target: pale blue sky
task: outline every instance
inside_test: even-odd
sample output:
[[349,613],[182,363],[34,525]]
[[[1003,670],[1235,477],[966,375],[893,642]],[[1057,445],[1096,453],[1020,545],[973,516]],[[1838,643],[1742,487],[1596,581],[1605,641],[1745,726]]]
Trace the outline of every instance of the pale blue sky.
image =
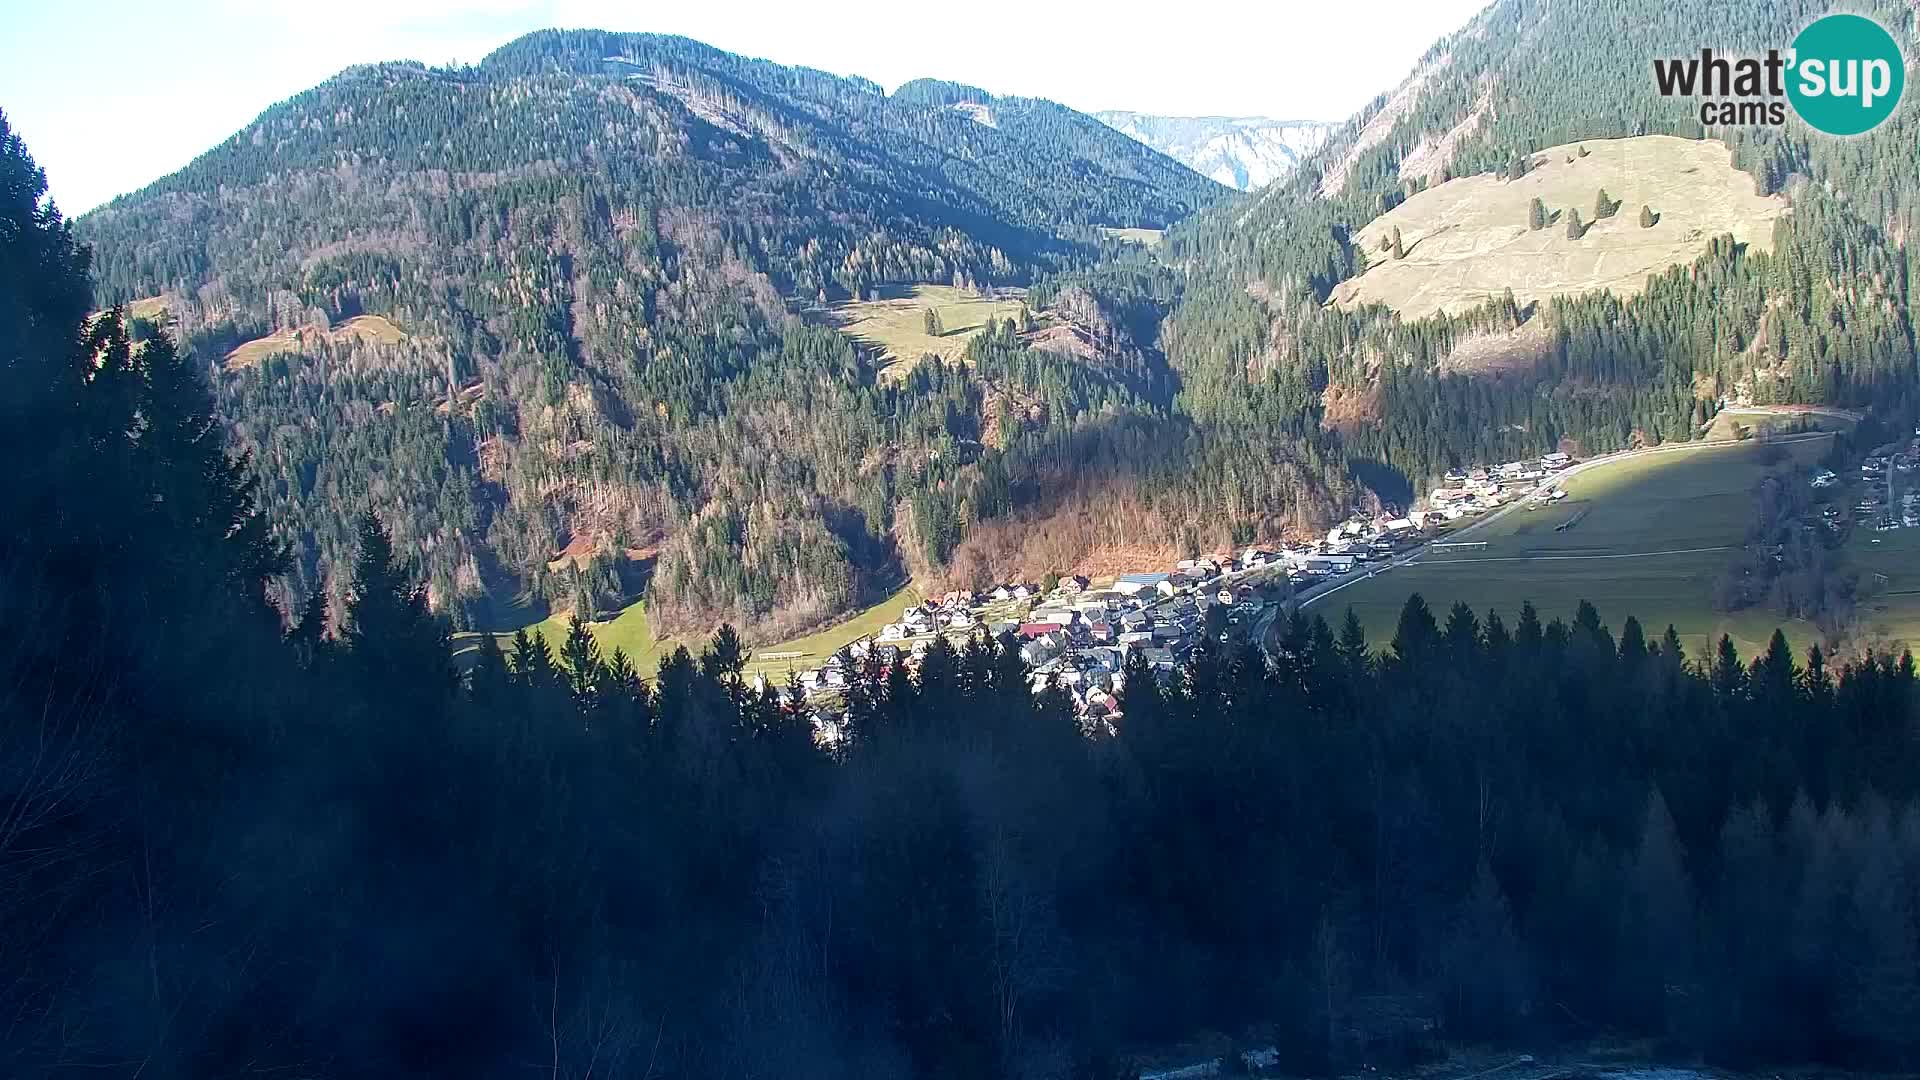
[[553,26],[684,34],[732,51],[873,79],[890,88],[919,75],[968,81],[994,92],[1048,97],[1085,110],[1120,108],[1177,115],[1220,114],[1340,120],[1398,81],[1437,37],[1463,24],[1486,0],[1363,0],[1243,4],[1159,3],[1137,5],[1079,0],[1017,4],[774,2],[759,0],[300,0],[0,0],[0,105],[48,174],[55,199],[72,215],[175,170],[243,126],[267,107],[356,63],[405,58],[432,63],[471,62],[526,31]]

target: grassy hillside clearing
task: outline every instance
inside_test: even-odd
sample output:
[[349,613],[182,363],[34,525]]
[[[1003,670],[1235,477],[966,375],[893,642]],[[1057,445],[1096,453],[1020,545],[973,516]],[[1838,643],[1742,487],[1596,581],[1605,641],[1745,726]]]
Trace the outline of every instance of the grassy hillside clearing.
[[[616,647],[624,650],[642,676],[651,681],[661,661],[676,645],[687,644],[691,651],[697,651],[699,643],[656,638],[647,618],[645,601],[641,600],[621,610],[614,618],[587,624],[603,654],[610,655]],[[569,618],[557,614],[524,627],[528,634],[542,634],[556,655],[567,634]],[[471,663],[473,650],[478,647],[480,632],[455,634],[453,655],[457,664],[464,668]],[[495,635],[502,649],[511,652],[512,633]]]
[[898,619],[904,607],[921,603],[925,599],[918,589],[910,584],[880,602],[814,634],[755,650],[748,659],[746,675],[764,674],[769,681],[781,682],[791,670],[816,667],[842,647],[859,638],[877,634],[882,626]]
[[[985,327],[987,320],[1017,318],[1025,303],[1017,299],[991,299],[951,286],[922,284],[905,295],[871,301],[849,301],[832,306],[828,315],[836,328],[858,342],[880,351],[883,377],[900,378],[925,354],[937,354],[944,359],[958,359],[964,352],[967,341]],[[926,333],[926,312],[935,311],[942,331],[936,336]]]
[[[1714,579],[1743,540],[1754,513],[1754,486],[1772,468],[1761,444],[1711,443],[1672,452],[1625,458],[1583,471],[1565,480],[1568,498],[1535,510],[1515,509],[1455,537],[1487,546],[1429,551],[1416,561],[1323,596],[1310,608],[1334,622],[1351,606],[1378,648],[1388,646],[1407,595],[1419,591],[1441,619],[1454,602],[1465,601],[1481,615],[1494,608],[1511,627],[1523,602],[1531,601],[1544,619],[1570,617],[1581,599],[1592,601],[1615,630],[1631,614],[1654,636],[1673,624],[1694,657],[1722,634],[1730,635],[1744,656],[1760,652],[1777,624],[1800,651],[1819,639],[1811,624],[1782,619],[1759,609],[1730,614],[1713,610]],[[1814,436],[1787,445],[1790,460],[1809,465],[1827,452],[1831,440]]]
[[1138,244],[1148,248],[1157,248],[1162,241],[1165,230],[1145,228],[1123,228],[1101,226],[1100,231],[1110,237],[1125,242]]
[[225,366],[230,371],[246,368],[278,353],[299,351],[302,347],[322,340],[337,344],[353,340],[371,341],[381,344],[396,344],[407,336],[385,316],[363,315],[349,319],[337,327],[324,331],[312,326],[283,330],[271,335],[249,341],[232,350],[225,359]]
[[1723,441],[1765,435],[1774,436],[1813,429],[1851,429],[1859,423],[1862,415],[1852,411],[1822,406],[1761,406],[1728,408],[1717,413],[1705,432],[1706,439]]
[[[1361,229],[1354,241],[1365,253],[1369,269],[1335,289],[1334,303],[1345,306],[1382,302],[1409,319],[1470,309],[1511,289],[1520,303],[1603,289],[1622,295],[1639,293],[1649,275],[1696,259],[1716,236],[1727,234],[1763,250],[1771,249],[1773,222],[1790,209],[1784,197],[1754,195],[1754,177],[1733,168],[1731,151],[1723,144],[1661,135],[1565,144],[1533,153],[1534,168],[1518,180],[1504,181],[1490,173],[1455,179],[1415,195]],[[1529,208],[1539,197],[1551,218],[1543,229],[1529,229]],[[1598,192],[1604,189],[1618,211],[1594,221]],[[1586,227],[1579,240],[1568,236],[1567,211],[1576,211]],[[1398,228],[1405,256],[1397,260],[1385,249]],[[1658,220],[1643,229],[1639,215],[1649,205]]]
[[168,308],[165,298],[160,296],[154,296],[132,300],[125,305],[127,317],[151,321],[159,321],[167,314]]
[[[816,633],[752,651],[744,671],[748,678],[764,672],[769,680],[780,681],[791,669],[815,667],[847,643],[864,636],[876,634],[883,625],[898,618],[901,608],[922,602],[923,595],[910,584],[876,604]],[[707,643],[701,638],[657,637],[649,623],[644,599],[621,610],[612,619],[587,623],[604,656],[618,648],[624,650],[641,676],[651,682],[661,661],[681,645],[697,656]],[[570,620],[566,615],[554,615],[526,627],[528,634],[541,633],[556,655],[568,632]],[[470,659],[469,653],[477,646],[478,634],[461,634],[456,637],[455,659],[465,665]],[[512,634],[496,635],[503,649],[511,649]]]

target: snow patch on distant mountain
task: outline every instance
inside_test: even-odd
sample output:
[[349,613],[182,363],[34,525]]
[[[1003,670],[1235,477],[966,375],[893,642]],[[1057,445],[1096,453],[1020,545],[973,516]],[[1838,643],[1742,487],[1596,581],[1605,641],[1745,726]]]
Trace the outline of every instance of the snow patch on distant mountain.
[[1264,117],[1163,117],[1124,111],[1106,111],[1093,114],[1102,122],[1221,183],[1244,191],[1262,187],[1290,173],[1300,161],[1323,145],[1339,124],[1319,121],[1278,120]]

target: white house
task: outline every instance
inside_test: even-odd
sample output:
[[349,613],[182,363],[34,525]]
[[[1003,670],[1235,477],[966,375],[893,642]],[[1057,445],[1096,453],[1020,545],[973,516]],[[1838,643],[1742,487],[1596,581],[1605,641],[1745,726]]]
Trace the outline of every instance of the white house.
[[1122,575],[1115,581],[1114,590],[1124,595],[1130,596],[1146,591],[1156,591],[1163,585],[1168,585],[1170,593],[1170,575],[1165,573],[1141,573]]

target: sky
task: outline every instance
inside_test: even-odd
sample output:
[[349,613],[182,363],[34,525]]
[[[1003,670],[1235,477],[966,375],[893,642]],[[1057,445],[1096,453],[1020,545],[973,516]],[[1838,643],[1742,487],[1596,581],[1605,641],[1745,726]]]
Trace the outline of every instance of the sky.
[[525,32],[550,27],[679,33],[737,53],[873,79],[889,89],[920,76],[966,81],[995,93],[1047,97],[1082,110],[1125,109],[1167,115],[1262,115],[1287,119],[1343,119],[1401,79],[1437,38],[1464,24],[1486,0],[1382,0],[1148,5],[1070,0],[1026,4],[779,2],[745,0],[179,0],[0,0],[0,109],[47,173],[55,202],[71,216],[164,176],[228,137],[270,106],[356,63],[408,59],[438,65],[473,62]]

